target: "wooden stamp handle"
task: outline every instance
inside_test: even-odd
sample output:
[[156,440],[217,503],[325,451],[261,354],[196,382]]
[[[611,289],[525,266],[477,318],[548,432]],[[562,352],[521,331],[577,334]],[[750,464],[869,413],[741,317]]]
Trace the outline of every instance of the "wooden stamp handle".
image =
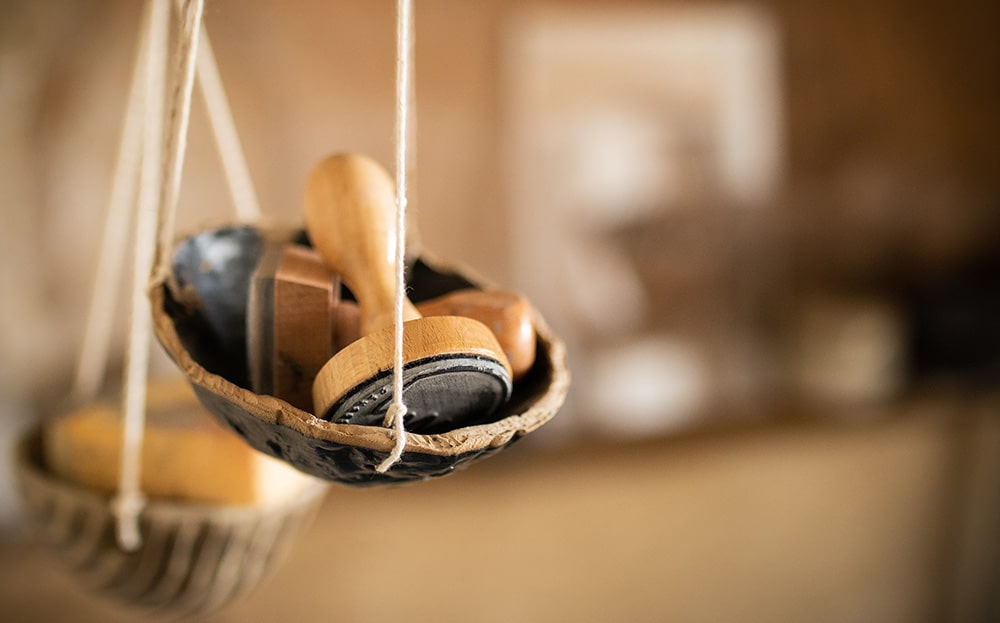
[[[328,267],[341,275],[358,300],[362,312],[361,331],[363,336],[392,325],[395,293],[394,270],[395,230],[393,223],[395,204],[393,183],[387,173],[378,163],[364,156],[352,154],[340,154],[326,158],[313,171],[307,183],[304,210],[306,224],[312,243]],[[419,319],[421,315],[407,298],[404,304],[404,320]]]

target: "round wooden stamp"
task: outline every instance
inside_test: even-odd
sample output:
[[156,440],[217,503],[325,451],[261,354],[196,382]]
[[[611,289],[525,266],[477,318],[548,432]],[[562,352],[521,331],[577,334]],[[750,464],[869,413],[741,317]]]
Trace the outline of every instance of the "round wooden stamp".
[[[395,198],[392,181],[382,167],[372,160],[358,155],[334,155],[317,165],[306,186],[305,218],[311,241],[328,267],[337,272],[359,301],[362,337],[333,356],[320,370],[313,385],[314,410],[320,418],[342,423],[381,425],[392,398],[394,340],[393,317],[395,291],[393,273],[394,229],[392,225]],[[509,398],[512,388],[510,364],[492,331],[476,319],[456,316],[423,317],[409,301],[405,299],[403,335],[405,426],[414,433],[434,433],[483,422]]]

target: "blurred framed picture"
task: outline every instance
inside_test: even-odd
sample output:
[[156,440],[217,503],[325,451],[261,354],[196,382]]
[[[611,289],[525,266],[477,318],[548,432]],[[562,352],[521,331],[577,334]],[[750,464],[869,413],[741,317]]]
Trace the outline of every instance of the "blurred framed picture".
[[738,322],[733,321],[734,294],[730,288],[735,230],[746,214],[764,211],[781,178],[782,136],[779,36],[769,14],[751,8],[638,8],[587,10],[566,7],[521,11],[505,26],[503,55],[506,183],[510,217],[514,279],[568,339],[576,383],[572,406],[578,421],[619,432],[641,434],[668,430],[693,420],[748,381],[740,356],[723,353],[720,341],[740,341]]

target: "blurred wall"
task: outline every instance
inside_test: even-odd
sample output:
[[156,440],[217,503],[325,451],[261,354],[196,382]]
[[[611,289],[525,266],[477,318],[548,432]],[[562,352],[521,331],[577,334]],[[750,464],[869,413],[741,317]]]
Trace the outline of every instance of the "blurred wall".
[[[911,210],[950,234],[925,243],[915,234],[902,251],[938,266],[993,240],[1000,159],[1000,122],[993,113],[998,89],[998,43],[991,30],[997,11],[992,4],[964,0],[942,10],[932,2],[780,2],[761,3],[775,14],[783,35],[787,113],[787,177],[795,213],[805,221],[837,224],[853,218],[862,225],[874,217],[822,198],[860,178],[870,185],[916,185],[945,199],[921,201]],[[5,300],[0,349],[6,362],[2,385],[10,396],[49,386],[53,376],[63,377],[75,351],[93,270],[139,13],[137,3],[55,0],[44,3],[8,0],[1,5],[3,64],[3,155],[5,290],[23,293]],[[282,3],[215,0],[208,2],[206,18],[264,210],[272,218],[297,220],[303,179],[310,166],[329,151],[352,149],[391,163],[393,108],[393,4],[355,1]],[[507,283],[513,242],[507,239],[499,84],[501,35],[510,17],[526,7],[545,5],[586,8],[620,3],[439,0],[417,3],[418,166],[414,196],[425,245]],[[185,230],[232,215],[203,117],[196,98],[179,228]]]
[[[833,283],[885,289],[888,279],[943,272],[996,245],[999,229],[1000,121],[994,113],[998,93],[1000,46],[991,28],[999,11],[990,3],[963,0],[944,10],[933,2],[795,2],[778,0],[754,5],[773,15],[781,34],[786,155],[784,185],[769,218],[787,254],[782,269],[791,295]],[[5,227],[0,229],[1,287],[10,294],[0,301],[0,414],[8,430],[32,419],[35,400],[63,395],[78,349],[94,271],[140,12],[136,2],[6,0],[0,4],[0,201]],[[392,163],[394,48],[393,3],[355,0],[293,2],[209,0],[205,17],[265,214],[272,220],[298,221],[303,180],[312,164],[329,151],[356,150]],[[512,260],[519,246],[511,237],[505,151],[503,77],[518,68],[502,66],[504,38],[514,17],[541,8],[573,10],[663,7],[658,3],[433,0],[416,6],[417,165],[411,188],[414,216],[426,246],[516,289]],[[178,227],[182,232],[233,218],[197,91]],[[121,352],[125,321],[119,323],[113,352]],[[170,371],[170,364],[158,359],[157,370]],[[677,6],[714,6],[690,1]]]

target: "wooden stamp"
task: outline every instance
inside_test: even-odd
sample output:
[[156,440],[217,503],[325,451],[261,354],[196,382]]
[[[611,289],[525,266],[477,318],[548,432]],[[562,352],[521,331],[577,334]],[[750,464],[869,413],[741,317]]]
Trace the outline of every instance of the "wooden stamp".
[[336,346],[337,313],[340,288],[339,278],[322,263],[315,251],[303,246],[288,244],[267,248],[251,280],[247,317],[248,355],[252,388],[257,393],[270,394],[306,411],[312,411],[312,385],[316,375],[332,354]]
[[[492,331],[510,363],[513,379],[518,381],[534,364],[536,345],[536,336],[533,324],[533,313],[529,302],[522,296],[513,292],[501,290],[480,290],[471,288],[452,292],[445,295],[416,304],[416,308],[423,317],[442,316],[463,316],[479,320]],[[360,336],[360,313],[356,304],[349,301],[342,301],[338,308],[336,333],[338,342],[344,342],[345,346]]]
[[[361,337],[333,356],[320,370],[313,387],[313,401],[317,416],[336,422],[382,426],[385,413],[392,399],[394,281],[393,276],[394,194],[392,181],[379,164],[359,155],[335,155],[321,162],[309,178],[305,200],[305,218],[310,237],[327,267],[340,274],[359,302]],[[423,317],[407,298],[404,302],[404,401],[409,409],[405,421],[408,430],[423,433],[441,432],[482,421],[508,399],[512,388],[510,364],[492,332],[478,320],[455,316]]]
[[468,289],[456,291],[418,304],[417,309],[423,316],[462,316],[476,319],[488,327],[496,337],[510,364],[514,380],[521,378],[531,367],[535,360],[536,338],[533,322],[533,313],[529,302],[521,295],[509,291]]

